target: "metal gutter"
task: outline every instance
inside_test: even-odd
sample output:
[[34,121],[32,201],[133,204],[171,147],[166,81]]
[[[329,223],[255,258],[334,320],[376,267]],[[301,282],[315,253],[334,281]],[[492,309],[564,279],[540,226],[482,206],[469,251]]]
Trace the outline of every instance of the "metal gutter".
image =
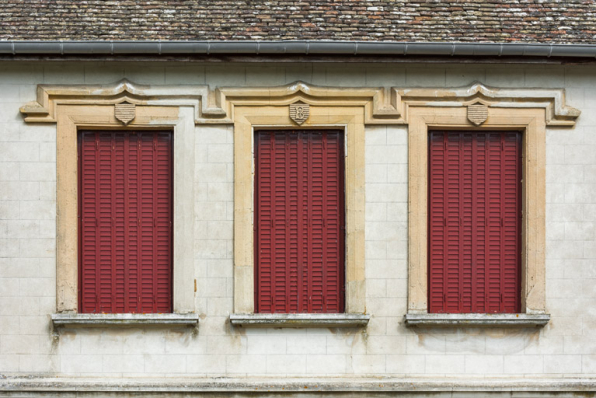
[[310,41],[305,41],[0,41],[0,55],[53,55],[66,56],[89,55],[209,55],[217,54],[256,55],[334,55],[367,56],[389,55],[394,56],[438,56],[447,57],[451,56],[474,57],[565,57],[596,58],[596,44],[531,44],[509,43],[427,43],[381,42]]

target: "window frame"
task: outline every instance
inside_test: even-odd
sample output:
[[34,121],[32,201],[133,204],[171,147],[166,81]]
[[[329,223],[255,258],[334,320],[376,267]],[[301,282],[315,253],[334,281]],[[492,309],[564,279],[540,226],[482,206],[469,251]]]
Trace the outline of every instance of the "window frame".
[[[498,325],[501,317],[502,323],[516,324],[515,319],[519,325],[542,325],[548,322],[549,317],[546,313],[545,286],[545,228],[546,182],[545,178],[546,158],[546,117],[544,109],[526,108],[505,108],[489,107],[486,122],[477,127],[468,120],[467,106],[420,106],[410,108],[408,131],[409,194],[408,251],[408,306],[405,322],[411,325]],[[521,313],[511,317],[504,314],[428,314],[428,261],[427,256],[428,232],[428,130],[463,130],[464,131],[515,130],[522,132],[522,196],[521,299]]]
[[[190,107],[171,107],[136,105],[135,119],[127,125],[116,119],[114,113],[114,105],[60,105],[56,106],[57,132],[57,229],[56,308],[57,314],[53,315],[54,324],[128,324],[132,323],[155,324],[195,324],[199,321],[195,315],[185,316],[181,315],[194,313],[194,271],[193,248],[194,217],[184,217],[194,212],[194,185],[192,179],[183,178],[187,175],[194,175],[194,110]],[[174,138],[173,159],[173,216],[174,222],[173,239],[173,314],[78,314],[78,162],[77,157],[78,131],[95,129],[114,130],[171,130]]]
[[[287,102],[281,106],[235,106],[234,111],[234,295],[234,313],[230,317],[233,324],[264,326],[283,326],[288,324],[289,314],[255,314],[254,295],[254,167],[254,135],[256,130],[313,129],[340,129],[344,131],[345,203],[346,240],[345,275],[345,312],[341,314],[292,314],[291,326],[310,326],[332,324],[336,326],[352,326],[368,322],[369,316],[365,315],[364,230],[364,115],[362,107],[320,106],[311,106],[309,119],[298,127],[290,118]],[[343,320],[334,319],[345,314]],[[356,313],[362,317],[353,317]]]

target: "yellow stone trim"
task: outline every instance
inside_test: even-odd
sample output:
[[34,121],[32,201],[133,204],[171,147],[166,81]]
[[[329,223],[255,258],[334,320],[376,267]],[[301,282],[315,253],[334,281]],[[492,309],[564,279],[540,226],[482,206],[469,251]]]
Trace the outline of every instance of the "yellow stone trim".
[[208,86],[192,86],[188,85],[172,86],[151,86],[139,85],[124,79],[116,83],[107,85],[37,85],[37,100],[28,103],[19,108],[28,123],[50,123],[57,122],[59,116],[56,111],[60,105],[111,105],[126,102],[137,105],[145,105],[171,107],[189,107],[193,109],[195,123],[201,121],[206,123],[214,119],[219,122],[220,118],[225,121],[226,114],[218,104],[210,104],[209,99],[215,100],[216,96],[210,95]]
[[174,229],[174,311],[179,313],[194,312],[194,296],[193,285],[194,273],[193,250],[194,217],[186,217],[194,211],[193,198],[193,182],[186,176],[194,174],[194,121],[192,108],[137,106],[135,119],[125,127],[115,118],[113,105],[58,105],[55,110],[57,122],[57,217],[56,262],[57,312],[78,312],[78,197],[77,130],[82,129],[174,129]]
[[343,129],[346,137],[345,169],[346,209],[346,313],[366,313],[365,299],[364,246],[364,210],[365,206],[364,179],[364,107],[341,107],[311,106],[309,119],[299,127],[290,119],[288,106],[284,103],[280,106],[274,106],[270,101],[270,106],[236,106],[234,110],[235,114],[234,133],[234,207],[235,211],[234,216],[234,309],[235,313],[254,313],[254,232],[253,228],[254,208],[253,204],[254,184],[254,155],[253,151],[254,131],[259,128],[288,129]]
[[93,105],[127,102],[138,105],[189,106],[194,108],[196,124],[233,124],[233,110],[235,105],[267,105],[272,97],[276,104],[288,104],[303,98],[309,103],[344,106],[349,105],[365,107],[367,122],[374,123],[376,119],[383,123],[393,119],[399,122],[400,113],[396,110],[398,97],[394,88],[333,88],[312,86],[299,82],[285,86],[270,88],[218,88],[211,91],[207,85],[145,86],[135,84],[125,79],[110,85],[38,85],[37,100],[23,105],[20,110],[25,116],[26,122],[39,123],[57,122],[56,108],[60,105],[86,104]]
[[217,90],[217,103],[221,103],[225,113],[234,120],[234,109],[238,106],[265,106],[274,104],[279,106],[301,101],[312,106],[347,107],[353,106],[363,108],[364,124],[373,124],[403,123],[398,107],[398,96],[395,88],[349,88],[319,87],[300,82],[296,82],[285,86],[266,88],[222,88]]
[[481,131],[486,130],[517,130],[523,132],[522,153],[523,158],[522,215],[522,312],[530,314],[544,314],[546,310],[545,289],[545,214],[546,124],[545,109],[522,108],[510,109],[488,107],[488,119],[479,127],[473,125],[467,118],[467,109],[463,107],[415,107],[410,109],[409,140],[409,220],[408,229],[409,253],[408,313],[427,313],[427,248],[428,130],[433,128]]
[[491,88],[477,82],[468,87],[435,89],[431,88],[397,89],[396,93],[398,97],[398,110],[406,123],[411,123],[410,110],[419,107],[453,107],[466,106],[478,103],[486,105],[492,108],[523,109],[543,109],[545,123],[550,126],[574,126],[576,118],[582,113],[577,109],[566,105],[565,89],[538,89],[534,88],[508,89]]
[[364,106],[365,124],[407,124],[409,120],[409,108],[421,106],[453,106],[467,105],[479,102],[494,108],[544,108],[546,125],[572,126],[581,112],[565,104],[565,91],[561,89],[500,89],[487,87],[477,82],[468,87],[435,89],[431,88],[406,89],[394,87],[353,87],[347,88],[321,87],[299,82],[277,87],[223,87],[210,90],[208,85],[177,85],[147,86],[135,84],[125,79],[110,85],[37,85],[37,100],[20,107],[27,122],[47,123],[57,121],[56,109],[60,105],[95,105],[127,102],[137,105],[192,107],[196,124],[234,124],[234,107],[245,105],[260,106],[289,104],[299,100],[314,106]]

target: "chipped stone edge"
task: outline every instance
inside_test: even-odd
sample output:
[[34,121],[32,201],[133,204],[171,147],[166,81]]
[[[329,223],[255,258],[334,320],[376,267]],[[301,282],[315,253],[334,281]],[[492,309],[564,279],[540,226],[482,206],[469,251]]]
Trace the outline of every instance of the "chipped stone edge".
[[178,392],[195,393],[204,392],[233,394],[234,393],[272,393],[277,392],[290,393],[320,393],[349,392],[365,394],[369,392],[389,393],[406,392],[506,392],[519,391],[549,393],[554,392],[596,392],[596,379],[588,377],[580,378],[535,378],[531,379],[513,378],[474,379],[468,378],[390,378],[378,377],[312,378],[308,379],[292,378],[175,378],[140,379],[122,378],[98,378],[10,377],[0,378],[0,391],[5,393],[40,392],[75,392],[79,394],[103,392],[131,393],[173,393]]
[[550,314],[525,314],[523,313],[513,314],[434,314],[405,314],[404,319],[407,326],[437,326],[441,327],[448,326],[470,326],[475,327],[479,326],[492,327],[541,327],[545,325],[550,321]]
[[156,326],[162,325],[173,326],[196,326],[199,322],[199,314],[179,314],[175,313],[161,314],[66,314],[59,313],[50,315],[54,327],[69,326],[76,326],[99,327],[118,325],[125,326],[151,325]]
[[288,327],[292,328],[313,327],[363,327],[367,325],[370,319],[370,315],[366,314],[230,314],[230,320],[231,324],[236,326],[251,327]]

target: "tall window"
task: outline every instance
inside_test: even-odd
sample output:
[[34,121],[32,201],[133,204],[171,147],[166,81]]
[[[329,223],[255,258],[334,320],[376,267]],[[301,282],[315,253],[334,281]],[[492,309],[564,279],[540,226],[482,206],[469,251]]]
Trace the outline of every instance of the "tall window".
[[149,313],[172,312],[172,133],[160,131],[80,131],[78,136],[79,164],[79,311],[83,313]]
[[431,131],[429,135],[429,176],[428,275],[429,313],[511,313],[520,312],[521,229],[521,182],[522,178],[521,157],[521,132],[454,132]]
[[344,248],[345,244],[344,219],[344,156],[343,131],[260,131],[255,133],[255,162],[256,166],[255,189],[255,308],[255,312],[268,313],[340,313],[344,311]]

